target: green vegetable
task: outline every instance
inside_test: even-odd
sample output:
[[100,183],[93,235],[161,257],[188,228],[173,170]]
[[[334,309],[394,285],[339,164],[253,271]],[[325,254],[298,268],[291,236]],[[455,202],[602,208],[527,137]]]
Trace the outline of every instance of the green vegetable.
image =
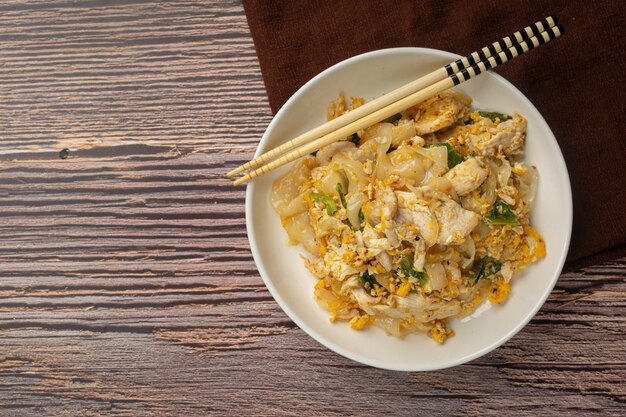
[[490,214],[485,217],[485,222],[492,225],[504,225],[519,226],[520,224],[515,214],[507,204],[501,201],[496,201],[493,206]]
[[470,275],[470,280],[472,281],[472,285],[475,285],[478,281],[482,279],[486,279],[500,271],[501,267],[501,263],[492,257],[488,256],[483,258],[477,263],[475,265]]
[[453,146],[446,142],[435,146],[444,146],[447,148],[448,152],[448,165],[449,169],[453,168],[455,166],[464,161],[464,160],[463,156],[459,154]]
[[400,264],[400,268],[403,274],[407,277],[412,277],[417,278],[420,285],[424,285],[428,281],[428,277],[426,273],[417,271],[414,268],[412,259],[414,255],[409,256],[411,257],[403,256],[401,259]]
[[359,279],[359,280],[365,289],[369,290],[371,289],[375,289],[375,286],[380,286],[380,285],[372,274],[370,274],[367,270],[357,278]]
[[[478,111],[479,115],[483,117],[488,118],[495,122],[497,118],[498,119],[502,122],[511,119],[511,117],[502,113],[496,112]],[[471,117],[463,123],[466,125],[470,125],[475,123],[475,122]]]
[[[359,227],[355,227],[350,221],[349,219],[346,219],[346,223],[351,229],[355,230],[359,229],[357,230],[363,231],[364,229],[364,227],[360,225],[363,223],[364,219],[364,215],[361,209],[359,209],[359,214],[358,212],[359,220]],[[343,206],[346,207],[347,209],[347,206]]]
[[397,113],[397,114],[391,116],[381,121],[381,123],[393,123],[401,119],[402,118],[402,114],[401,113]]
[[359,209],[359,214],[358,212],[359,220],[359,230],[362,231],[364,230],[364,226],[362,226],[363,223],[365,219],[364,220],[364,215],[361,209]]
[[360,142],[360,138],[356,132],[349,137],[349,140],[355,144],[357,146],[359,146]]
[[325,204],[327,213],[332,216],[337,210],[337,206],[333,198],[329,196],[319,193],[311,193],[310,197],[312,201],[321,202]]
[[488,118],[495,122],[497,118],[498,119],[502,122],[511,119],[511,117],[502,113],[496,112],[478,111],[479,115],[483,117]]
[[337,183],[336,186],[336,190],[340,198],[341,203],[344,208],[347,208],[347,202],[343,193],[343,187],[341,183]]

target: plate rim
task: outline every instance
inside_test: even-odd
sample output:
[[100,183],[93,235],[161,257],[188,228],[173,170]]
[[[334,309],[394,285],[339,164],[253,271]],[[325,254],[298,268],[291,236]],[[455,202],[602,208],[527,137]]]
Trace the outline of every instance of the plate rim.
[[[551,279],[549,290],[544,293],[536,304],[529,310],[524,318],[501,338],[477,351],[460,357],[443,365],[427,366],[395,366],[384,361],[375,360],[347,350],[343,348],[311,328],[290,309],[271,280],[259,253],[257,240],[251,227],[252,197],[255,186],[254,181],[247,183],[245,207],[246,228],[251,251],[259,273],[266,287],[276,302],[292,321],[313,339],[327,348],[344,357],[366,365],[387,370],[411,372],[420,371],[431,371],[445,369],[464,364],[487,354],[511,339],[524,328],[543,306],[554,288],[561,274],[570,247],[573,222],[573,206],[570,176],[561,149],[550,127],[543,116],[527,97],[518,90],[512,83],[493,71],[486,71],[491,76],[503,83],[528,106],[538,114],[541,122],[549,133],[549,138],[554,144],[559,152],[555,161],[558,166],[558,171],[564,173],[566,201],[561,203],[567,205],[563,209],[563,216],[567,225],[565,244],[561,249],[559,254],[558,265]],[[382,49],[366,52],[349,58],[339,62],[319,73],[298,89],[284,104],[272,119],[258,144],[254,157],[259,156],[275,126],[276,122],[291,104],[299,99],[319,80],[325,77],[330,73],[355,62],[373,57],[398,53],[405,53],[416,54],[425,53],[448,59],[452,61],[462,57],[450,52],[436,49],[419,47],[399,47]]]

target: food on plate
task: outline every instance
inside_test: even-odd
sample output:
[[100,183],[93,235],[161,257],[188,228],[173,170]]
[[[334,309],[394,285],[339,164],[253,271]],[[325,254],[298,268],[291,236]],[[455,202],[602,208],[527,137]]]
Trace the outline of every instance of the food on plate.
[[[531,207],[538,185],[538,171],[522,161],[527,123],[523,116],[472,110],[470,98],[456,91],[448,90],[354,134],[346,140],[329,145],[295,163],[290,170],[273,184],[270,202],[279,215],[291,243],[300,244],[313,256],[304,260],[307,268],[318,280],[314,287],[314,295],[318,303],[330,313],[331,320],[345,320],[356,330],[377,325],[396,337],[415,332],[426,332],[439,344],[454,333],[447,320],[469,315],[487,299],[493,303],[502,303],[509,295],[511,278],[528,264],[545,256],[545,244],[540,234],[530,226]],[[341,96],[328,106],[327,117],[332,119],[363,104],[362,98],[351,98],[350,103]]]

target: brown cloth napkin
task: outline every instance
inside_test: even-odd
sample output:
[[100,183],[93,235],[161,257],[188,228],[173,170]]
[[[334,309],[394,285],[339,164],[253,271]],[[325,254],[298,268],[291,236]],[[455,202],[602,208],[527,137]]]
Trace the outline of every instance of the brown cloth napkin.
[[574,203],[574,224],[566,271],[626,256],[626,182],[623,169],[626,156],[624,82],[626,45],[623,24],[626,20],[624,3],[620,1],[592,2],[587,0],[555,1],[492,1],[444,2],[437,0],[418,1],[344,0],[322,1],[266,1],[244,0],[244,6],[256,48],[272,111],[276,112],[299,87],[321,71],[349,57],[377,49],[408,46],[441,49],[464,55],[549,15],[556,15],[567,31],[564,36],[495,70],[509,80],[529,98],[545,118],[555,134],[565,158],[571,179]]

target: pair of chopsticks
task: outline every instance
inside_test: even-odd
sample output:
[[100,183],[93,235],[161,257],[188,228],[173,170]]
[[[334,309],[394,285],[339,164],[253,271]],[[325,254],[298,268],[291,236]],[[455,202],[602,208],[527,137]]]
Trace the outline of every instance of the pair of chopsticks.
[[564,28],[558,24],[556,17],[550,16],[523,29],[434,71],[313,129],[259,156],[227,173],[227,177],[232,177],[250,169],[254,170],[235,180],[233,185],[239,185],[334,142],[348,137],[359,130],[366,128],[425,100],[445,90],[453,87],[556,38],[564,34]]

